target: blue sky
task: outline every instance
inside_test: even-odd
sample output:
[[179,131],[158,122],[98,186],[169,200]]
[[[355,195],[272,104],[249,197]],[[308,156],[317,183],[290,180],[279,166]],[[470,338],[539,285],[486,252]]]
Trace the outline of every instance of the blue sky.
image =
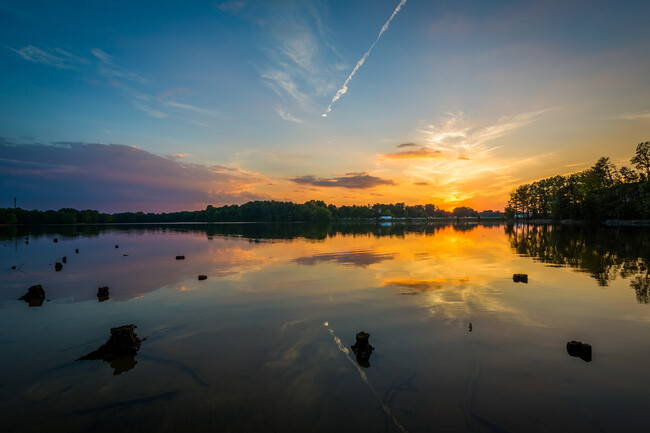
[[[25,208],[95,207],[107,210],[187,209],[256,199],[305,200],[313,198],[341,204],[405,201],[409,203],[433,202],[447,208],[463,204],[485,209],[502,207],[514,185],[550,175],[584,169],[604,154],[622,166],[631,157],[638,142],[650,139],[650,28],[646,25],[650,10],[648,2],[405,1],[326,118],[321,116],[395,10],[400,1],[350,1],[80,2],[0,1],[0,162],[3,206],[19,195]],[[114,156],[129,153],[128,145],[145,155],[136,194],[123,195],[124,161]],[[56,193],[70,182],[61,172],[80,175],[93,188],[63,195]],[[111,176],[97,177],[89,167],[110,163]],[[165,198],[158,189],[181,183],[186,186]],[[37,156],[46,154],[60,162],[49,164]]]

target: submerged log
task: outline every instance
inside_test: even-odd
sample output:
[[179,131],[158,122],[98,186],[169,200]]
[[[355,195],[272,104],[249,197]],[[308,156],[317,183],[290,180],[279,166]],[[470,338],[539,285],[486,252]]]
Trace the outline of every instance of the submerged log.
[[567,351],[570,356],[574,357],[578,357],[586,362],[590,362],[592,359],[592,349],[591,345],[583,343],[579,341],[568,341],[566,347]]
[[513,282],[518,283],[516,282],[528,283],[528,275],[526,274],[513,274]]
[[36,285],[29,287],[27,293],[18,299],[24,301],[28,303],[29,307],[40,307],[45,299],[45,293],[41,285]]
[[109,300],[109,287],[105,286],[98,288],[97,297],[99,302],[104,302]]
[[131,324],[117,327],[110,329],[111,335],[107,342],[96,350],[84,356],[77,359],[77,361],[84,360],[102,360],[109,363],[114,370],[113,374],[117,375],[132,369],[137,363],[135,357],[141,345],[141,341],[134,332],[136,325]]
[[369,359],[374,349],[374,347],[369,344],[369,340],[370,334],[363,331],[356,334],[356,343],[350,347],[356,356],[357,363],[362,367],[366,368],[370,367]]

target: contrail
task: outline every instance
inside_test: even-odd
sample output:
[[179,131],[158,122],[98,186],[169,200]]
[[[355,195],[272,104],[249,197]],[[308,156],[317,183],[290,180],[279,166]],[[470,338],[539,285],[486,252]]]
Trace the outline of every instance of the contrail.
[[324,322],[323,326],[327,327],[335,342],[339,350],[345,355],[347,359],[357,370],[362,380],[369,388],[379,401],[383,411],[391,418],[394,423],[403,433],[408,433],[392,414],[375,389],[369,381],[365,373],[350,356],[350,350],[342,344],[340,338],[335,335],[334,331],[330,328],[328,322]]
[[360,67],[362,66],[372,50],[382,35],[387,29],[390,23],[394,17],[400,10],[407,0],[401,0],[390,17],[387,21],[382,27],[375,41],[358,62],[353,70],[350,74],[345,81],[343,85],[337,92],[333,98],[331,102],[325,111],[322,115],[322,117],[327,117],[327,113],[331,112],[333,104],[343,95],[347,92],[347,86],[350,81]]

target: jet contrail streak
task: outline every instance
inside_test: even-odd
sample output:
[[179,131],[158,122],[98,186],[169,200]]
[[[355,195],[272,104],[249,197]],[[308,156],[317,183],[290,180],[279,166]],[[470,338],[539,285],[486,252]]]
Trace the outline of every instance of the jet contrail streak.
[[407,0],[401,0],[390,17],[387,21],[382,27],[376,39],[370,47],[358,62],[353,70],[350,74],[345,81],[343,85],[337,92],[333,98],[331,102],[325,111],[322,115],[322,117],[327,117],[327,113],[331,112],[333,104],[343,95],[347,92],[347,86],[350,81],[360,67],[362,66],[372,50],[382,35],[387,29],[390,23],[394,17],[400,10]]
[[366,374],[350,356],[350,350],[342,344],[340,339],[329,326],[329,322],[325,322],[323,326],[327,327],[335,342],[339,350],[345,355],[347,359],[357,370],[362,380],[369,388],[379,401],[381,407],[385,414],[389,416],[397,427],[404,433],[408,433],[392,414],[389,408],[383,401],[376,390],[369,381]]

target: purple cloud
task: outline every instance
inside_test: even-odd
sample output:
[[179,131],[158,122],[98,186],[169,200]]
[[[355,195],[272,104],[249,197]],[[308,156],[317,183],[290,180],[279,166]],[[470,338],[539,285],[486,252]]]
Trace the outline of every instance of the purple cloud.
[[203,208],[208,204],[220,205],[267,198],[250,192],[251,187],[262,182],[261,178],[241,171],[220,166],[209,166],[185,162],[178,158],[159,156],[135,147],[115,144],[96,144],[61,142],[50,144],[16,144],[0,138],[0,184],[2,188],[0,207],[7,206],[13,203],[13,197],[17,197],[19,206],[28,209],[56,209],[64,207],[91,208],[103,211],[165,211]]
[[382,179],[378,177],[369,175],[366,173],[348,173],[344,176],[335,178],[316,178],[315,176],[309,175],[299,177],[290,179],[292,181],[299,184],[304,184],[323,187],[340,187],[352,189],[366,189],[375,187],[381,185],[392,185],[396,184],[392,180]]

